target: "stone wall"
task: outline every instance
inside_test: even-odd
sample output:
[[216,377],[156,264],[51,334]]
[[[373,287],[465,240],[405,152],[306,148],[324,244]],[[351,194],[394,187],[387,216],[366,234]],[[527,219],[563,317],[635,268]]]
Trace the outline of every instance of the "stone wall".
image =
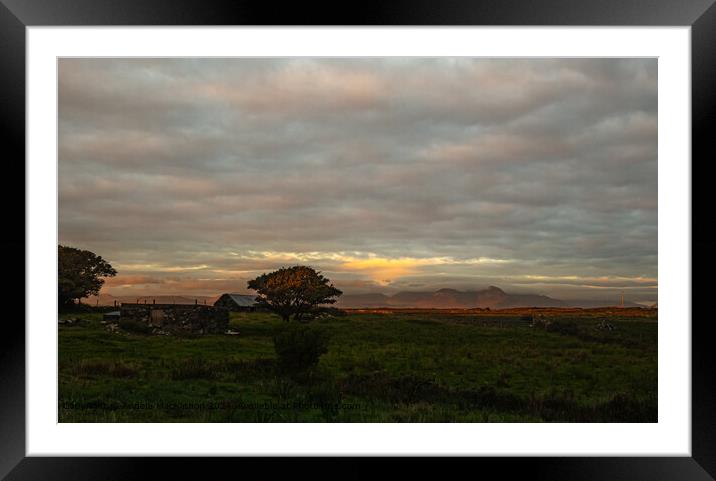
[[224,333],[228,329],[229,317],[229,311],[222,308],[204,305],[160,304],[130,304],[122,303],[120,313],[120,322],[131,321],[145,324],[151,328],[167,332],[178,331],[183,331],[203,334],[208,333]]

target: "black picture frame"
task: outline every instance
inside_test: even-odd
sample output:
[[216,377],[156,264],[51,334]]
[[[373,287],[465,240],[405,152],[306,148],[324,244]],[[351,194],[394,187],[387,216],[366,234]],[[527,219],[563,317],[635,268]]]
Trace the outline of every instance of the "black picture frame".
[[[692,110],[692,320],[692,351],[692,457],[584,457],[439,459],[429,465],[423,460],[396,460],[400,469],[409,467],[425,475],[462,471],[456,464],[476,463],[483,474],[487,468],[497,469],[500,477],[527,476],[531,479],[608,480],[713,480],[716,475],[716,358],[712,355],[708,324],[712,321],[703,309],[709,294],[708,273],[713,272],[716,237],[708,227],[710,205],[706,185],[716,153],[716,143],[711,138],[710,121],[716,120],[716,0],[491,0],[487,1],[453,0],[440,3],[431,0],[371,1],[343,4],[288,2],[280,5],[252,0],[221,1],[181,0],[0,0],[0,134],[3,138],[4,210],[5,233],[0,238],[5,255],[7,287],[15,293],[24,273],[25,232],[25,212],[17,206],[24,194],[25,132],[25,28],[31,26],[134,25],[518,25],[691,26]],[[24,305],[13,298],[14,316],[7,309],[0,338],[0,476],[12,480],[147,479],[161,473],[177,479],[202,479],[208,473],[260,465],[263,477],[271,477],[276,469],[285,470],[286,460],[273,460],[268,469],[265,460],[238,458],[85,458],[25,457],[25,350]],[[305,472],[315,476],[354,478],[373,470],[384,470],[385,460],[336,459],[322,460],[311,458],[291,461],[292,476]]]

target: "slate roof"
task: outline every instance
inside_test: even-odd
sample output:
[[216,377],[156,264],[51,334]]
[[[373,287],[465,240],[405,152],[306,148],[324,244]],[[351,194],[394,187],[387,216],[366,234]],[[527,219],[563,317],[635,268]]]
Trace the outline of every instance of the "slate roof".
[[247,295],[232,293],[226,293],[221,296],[220,299],[226,297],[224,296],[229,296],[233,302],[235,302],[237,306],[242,307],[251,307],[255,305],[255,296],[251,295]]

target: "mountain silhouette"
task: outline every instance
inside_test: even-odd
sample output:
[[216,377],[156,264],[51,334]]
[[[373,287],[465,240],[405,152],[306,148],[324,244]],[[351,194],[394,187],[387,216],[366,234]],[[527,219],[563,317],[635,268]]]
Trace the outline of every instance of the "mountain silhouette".
[[348,308],[391,307],[436,308],[501,308],[524,307],[564,307],[569,305],[563,301],[546,296],[529,294],[509,294],[495,286],[491,286],[486,289],[473,291],[460,291],[455,289],[445,288],[432,292],[408,291],[399,292],[391,296],[379,293],[369,294],[348,294],[340,297],[336,306]]

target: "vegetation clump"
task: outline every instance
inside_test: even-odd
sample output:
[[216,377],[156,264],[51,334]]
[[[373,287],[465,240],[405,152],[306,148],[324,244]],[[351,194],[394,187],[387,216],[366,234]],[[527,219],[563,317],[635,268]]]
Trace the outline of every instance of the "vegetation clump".
[[116,276],[117,272],[110,264],[101,257],[92,252],[71,247],[58,245],[58,303],[61,308],[73,305],[75,301],[92,295],[97,295],[104,283],[104,278]]
[[335,288],[329,279],[325,277],[311,267],[303,266],[293,266],[262,275],[248,282],[248,288],[256,291],[258,295],[256,301],[258,306],[269,310],[279,315],[284,321],[288,321],[292,318],[296,321],[307,321],[316,316],[321,305],[333,304],[342,293],[339,289]]
[[138,334],[149,334],[152,332],[152,328],[150,325],[135,320],[127,319],[120,319],[118,323],[119,328],[127,332]]
[[575,322],[571,321],[553,321],[545,328],[548,332],[552,332],[561,334],[566,335],[571,335],[575,336],[579,335],[580,331],[578,326]]
[[283,372],[292,373],[302,373],[313,368],[318,364],[320,357],[328,351],[328,336],[324,331],[304,325],[291,324],[277,329],[273,337],[274,346],[278,359],[279,366]]

